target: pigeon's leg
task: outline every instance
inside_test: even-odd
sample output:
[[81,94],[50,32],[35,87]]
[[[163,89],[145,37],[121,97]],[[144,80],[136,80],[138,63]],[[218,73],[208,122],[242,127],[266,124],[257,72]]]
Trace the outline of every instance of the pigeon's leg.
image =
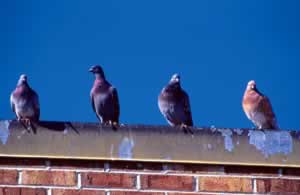
[[30,119],[26,118],[24,120],[28,131],[32,131],[32,129]]
[[106,121],[105,120],[104,125],[107,126],[111,125],[111,122],[110,121]]
[[27,125],[30,131],[32,131],[35,135],[36,133],[36,128],[33,123],[31,119],[27,119]]
[[182,130],[183,130],[185,134],[189,134],[193,135],[195,133],[189,128],[191,127],[189,127],[185,124],[181,124],[180,126]]
[[34,126],[32,121],[30,121],[32,120],[28,118],[24,118],[22,123],[24,128],[30,133],[30,132],[34,132],[32,133],[36,134],[36,127]]
[[17,116],[17,120],[23,127],[25,129],[28,131],[28,127],[27,127],[25,119],[21,118],[22,117]]

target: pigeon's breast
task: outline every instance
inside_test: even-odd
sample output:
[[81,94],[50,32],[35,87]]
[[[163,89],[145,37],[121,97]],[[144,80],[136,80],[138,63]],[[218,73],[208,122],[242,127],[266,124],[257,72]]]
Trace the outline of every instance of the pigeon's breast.
[[25,99],[20,99],[16,105],[15,104],[16,111],[20,116],[25,117],[30,117],[34,116],[34,109],[33,104],[32,102]]
[[185,121],[186,121],[187,118],[184,112],[184,106],[182,100],[183,99],[179,99],[175,97],[177,96],[164,94],[165,95],[160,96],[159,99],[159,107],[161,111],[171,125],[178,125]]
[[111,118],[114,112],[114,106],[112,97],[110,93],[100,93],[94,96],[94,101],[97,113],[102,116],[106,118]]
[[261,99],[261,97],[257,94],[254,92],[246,92],[243,99],[243,107],[246,112],[256,112],[258,110]]

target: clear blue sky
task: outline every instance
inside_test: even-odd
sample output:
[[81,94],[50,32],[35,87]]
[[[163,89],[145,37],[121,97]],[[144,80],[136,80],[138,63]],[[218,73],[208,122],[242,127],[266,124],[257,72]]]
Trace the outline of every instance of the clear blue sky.
[[299,89],[300,77],[300,32],[299,17],[300,1],[264,0],[239,1],[195,0],[184,1],[170,0],[133,1],[115,0],[100,1],[96,0],[74,0],[70,1],[54,0],[49,1],[13,0],[0,2],[1,29],[0,36],[0,63],[1,67],[0,88],[0,118],[14,118],[9,103],[9,96],[22,72],[28,74],[30,85],[40,94],[41,112],[41,120],[72,121],[97,121],[90,104],[89,93],[94,77],[87,71],[91,65],[102,64],[109,81],[118,88],[121,104],[121,122],[139,124],[166,124],[157,107],[157,97],[161,89],[168,81],[171,75],[176,72],[181,74],[183,87],[190,95],[194,121],[197,126],[236,127],[253,127],[241,109],[241,101],[247,82],[252,79],[256,80],[260,90],[270,97],[281,128],[290,129],[300,129],[299,114],[298,114],[300,95]]

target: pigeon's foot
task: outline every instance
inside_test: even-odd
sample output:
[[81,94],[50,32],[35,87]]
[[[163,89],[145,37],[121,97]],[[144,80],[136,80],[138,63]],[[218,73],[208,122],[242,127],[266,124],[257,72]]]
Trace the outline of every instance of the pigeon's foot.
[[111,120],[110,124],[111,122],[111,126],[114,131],[115,131],[120,127],[118,123],[119,122],[114,121],[113,123]]
[[26,126],[28,131],[30,132],[34,132],[32,133],[36,134],[36,127],[34,126],[32,121],[31,120],[31,119],[26,118],[25,120],[24,118]]
[[28,131],[28,127],[26,123],[26,119],[18,118],[17,117],[18,122]]
[[184,132],[185,134],[189,134],[193,135],[194,133],[191,129],[190,127],[185,124],[181,124],[180,127]]

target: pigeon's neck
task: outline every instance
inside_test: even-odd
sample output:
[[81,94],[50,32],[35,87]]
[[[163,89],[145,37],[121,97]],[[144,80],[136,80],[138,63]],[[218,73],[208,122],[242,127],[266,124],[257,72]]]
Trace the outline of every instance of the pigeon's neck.
[[106,80],[104,75],[100,74],[95,74],[96,81],[97,80],[101,80],[105,81]]
[[181,87],[180,83],[169,83],[169,84],[166,89],[167,90],[180,90],[181,88]]
[[27,84],[21,83],[23,84],[17,85],[15,92],[15,93],[20,95],[25,93],[26,94],[31,90],[28,84]]
[[247,89],[245,93],[252,94],[257,94],[261,96],[265,96],[256,88],[248,90]]
[[101,77],[96,77],[94,84],[97,85],[101,85],[107,82],[105,78]]
[[18,82],[17,87],[20,87],[29,88],[29,86],[27,82],[21,81],[22,82]]

